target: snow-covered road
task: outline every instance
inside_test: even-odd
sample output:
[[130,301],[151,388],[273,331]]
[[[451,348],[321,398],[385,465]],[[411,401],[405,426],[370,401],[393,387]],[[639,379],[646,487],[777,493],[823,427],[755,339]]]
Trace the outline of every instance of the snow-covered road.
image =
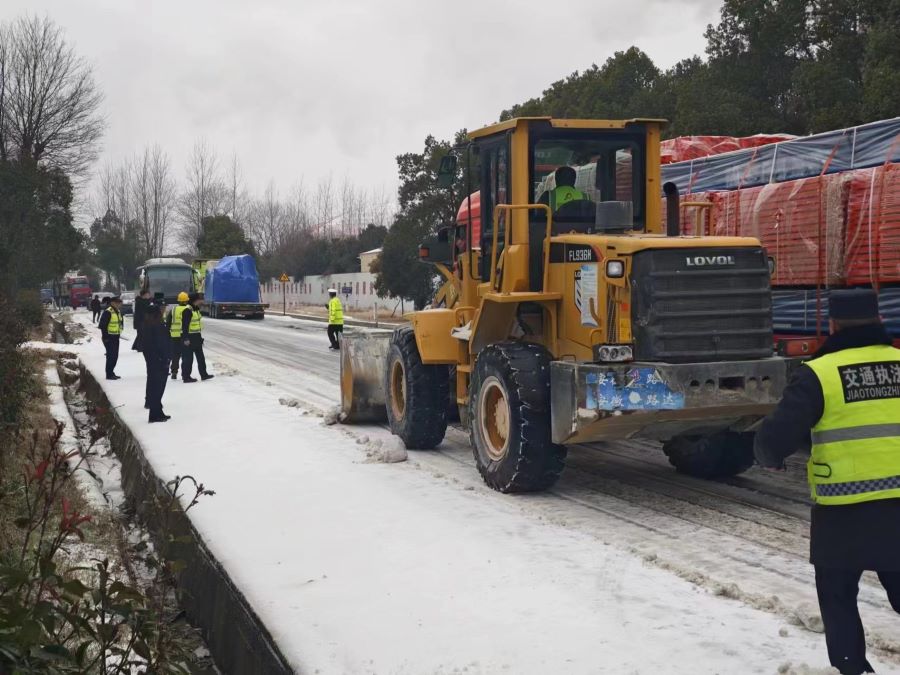
[[[119,412],[133,426],[160,475],[193,472],[219,493],[195,513],[196,524],[265,620],[287,656],[303,672],[342,673],[497,673],[773,673],[785,661],[827,664],[822,637],[799,626],[816,614],[812,570],[806,561],[808,508],[799,464],[784,477],[754,472],[726,484],[699,481],[674,474],[654,444],[620,444],[573,450],[560,484],[548,494],[509,497],[485,488],[474,467],[466,438],[456,429],[436,452],[414,453],[405,465],[370,464],[365,450],[390,438],[380,427],[320,427],[317,418],[277,404],[279,397],[294,396],[319,409],[337,400],[337,355],[328,352],[323,324],[268,318],[263,322],[211,320],[204,323],[209,359],[222,378],[196,385],[171,384],[165,403],[177,418],[168,424],[148,426],[142,411],[133,405],[143,384],[138,356],[123,349],[122,381],[103,384],[112,399],[130,402]],[[900,626],[880,588],[867,578],[861,593],[862,614],[873,643],[897,647]],[[198,449],[166,444],[180,432],[183,412],[219,421],[222,433],[209,432]],[[85,364],[102,373],[97,340],[83,348]],[[897,663],[881,660],[879,672],[900,673]]]

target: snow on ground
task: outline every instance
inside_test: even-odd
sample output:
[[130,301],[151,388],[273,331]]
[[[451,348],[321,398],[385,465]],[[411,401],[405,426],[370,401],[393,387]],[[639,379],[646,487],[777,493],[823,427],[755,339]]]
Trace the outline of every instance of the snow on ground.
[[[787,662],[827,666],[823,637],[795,627],[772,615],[715,595],[597,538],[559,523],[531,518],[516,499],[441,479],[415,461],[387,465],[370,460],[373,445],[382,441],[361,439],[359,431],[323,426],[319,418],[277,401],[285,392],[239,375],[191,384],[170,381],[163,403],[172,421],[150,425],[142,405],[145,380],[142,356],[128,349],[132,335],[126,335],[117,372],[124,379],[110,382],[103,379],[103,352],[94,327],[88,332],[95,337],[78,348],[82,360],[100,381],[117,412],[135,433],[160,479],[191,473],[217,493],[192,509],[189,516],[264,622],[296,670],[311,673],[774,673]],[[880,673],[900,673],[900,669],[880,665]],[[90,323],[80,311],[75,320]]]

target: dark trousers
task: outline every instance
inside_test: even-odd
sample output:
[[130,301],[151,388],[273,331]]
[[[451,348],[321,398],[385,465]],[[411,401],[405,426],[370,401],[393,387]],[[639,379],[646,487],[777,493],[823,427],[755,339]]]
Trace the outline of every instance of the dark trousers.
[[343,329],[343,325],[329,324],[327,328],[327,334],[332,347],[337,350],[340,346],[338,335],[342,335]]
[[199,372],[202,377],[207,377],[208,374],[202,345],[204,340],[200,334],[195,333],[189,335],[190,346],[182,344],[182,378],[190,377],[192,372],[194,356],[196,358]]
[[97,322],[99,317],[101,313],[99,310],[92,310],[92,322],[95,323]]
[[[864,629],[859,615],[857,603],[858,587],[863,570],[851,570],[816,566],[815,570],[817,591],[822,618],[824,623],[827,648],[831,665],[845,675],[858,675],[862,673],[874,672],[865,655],[866,649]],[[894,610],[900,613],[900,571],[878,572],[878,578],[887,592],[889,601]]]
[[110,377],[114,375],[114,370],[118,361],[119,349],[119,344],[120,340],[118,336],[103,337],[103,342],[106,353],[106,376]]
[[181,358],[183,349],[187,349],[182,345],[182,337],[171,338],[172,354],[172,358],[170,366],[171,370],[171,374],[173,378],[177,377],[180,359]]
[[155,358],[150,358],[144,353],[147,375],[147,381],[145,395],[145,405],[149,410],[149,416],[150,420],[157,419],[163,415],[162,399],[167,383],[168,367],[168,363]]

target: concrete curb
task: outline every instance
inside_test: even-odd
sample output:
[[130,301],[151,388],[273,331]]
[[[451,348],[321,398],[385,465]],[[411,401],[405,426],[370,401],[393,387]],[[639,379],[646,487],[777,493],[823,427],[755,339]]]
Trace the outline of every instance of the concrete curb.
[[110,413],[102,415],[111,446],[122,464],[122,483],[129,505],[151,533],[158,551],[165,552],[166,559],[184,561],[184,568],[177,575],[180,602],[191,624],[199,628],[217,666],[225,673],[252,673],[286,675],[294,672],[267,629],[248,601],[207,547],[200,534],[180,507],[166,508],[169,492],[163,483],[154,473],[141,447],[128,427],[113,409],[102,388],[91,372],[81,365],[81,388],[91,403]]

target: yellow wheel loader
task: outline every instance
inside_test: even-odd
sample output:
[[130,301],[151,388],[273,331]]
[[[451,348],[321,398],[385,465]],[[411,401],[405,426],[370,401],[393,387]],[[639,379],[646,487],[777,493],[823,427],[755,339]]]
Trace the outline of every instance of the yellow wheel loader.
[[[502,492],[536,491],[552,486],[563,469],[567,446],[611,439],[658,438],[675,469],[701,477],[735,476],[753,465],[752,428],[778,401],[795,362],[773,356],[769,260],[757,239],[679,236],[679,196],[674,184],[660,185],[659,139],[664,120],[640,119],[617,121],[538,118],[508,120],[471,133],[465,159],[480,172],[481,232],[447,228],[421,246],[420,259],[435,264],[445,280],[433,308],[409,314],[410,325],[388,333],[347,335],[342,356],[342,407],[348,421],[384,420],[410,449],[432,449],[442,442],[455,403],[462,426],[468,429],[478,469],[488,485]],[[457,157],[449,155],[442,163],[441,176],[455,176]]]

